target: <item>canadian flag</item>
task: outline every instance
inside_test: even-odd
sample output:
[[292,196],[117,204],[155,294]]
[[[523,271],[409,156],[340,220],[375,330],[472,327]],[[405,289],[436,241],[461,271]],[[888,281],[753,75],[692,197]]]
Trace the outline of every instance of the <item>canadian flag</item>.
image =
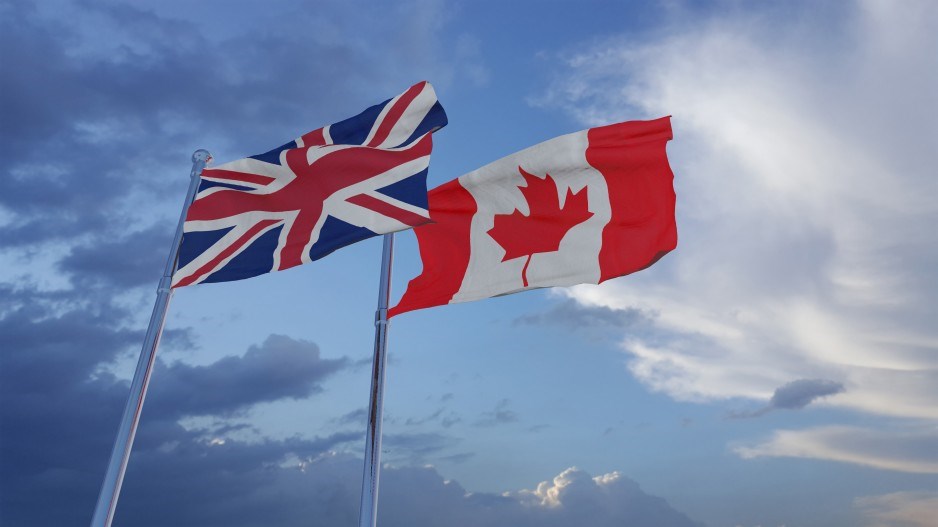
[[422,273],[411,281],[399,303],[389,311],[389,316],[427,307],[475,300],[537,288],[601,282],[646,268],[676,247],[675,198],[672,173],[667,160],[666,144],[672,137],[669,117],[648,121],[632,121],[594,128],[554,138],[501,159],[431,190],[428,194],[431,223],[415,227],[423,268]]

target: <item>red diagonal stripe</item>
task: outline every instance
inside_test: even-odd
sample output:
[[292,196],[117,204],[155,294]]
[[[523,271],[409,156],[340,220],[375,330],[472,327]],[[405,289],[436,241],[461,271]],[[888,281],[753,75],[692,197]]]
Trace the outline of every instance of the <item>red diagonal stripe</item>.
[[174,288],[186,286],[193,283],[204,274],[214,271],[216,266],[238,250],[259,232],[272,225],[279,222],[281,220],[272,219],[260,221],[252,227],[215,257],[192,274],[175,285]]
[[275,178],[261,175],[221,169],[216,167],[215,169],[204,169],[202,173],[203,178],[241,181],[261,185],[265,185],[273,182]]
[[410,104],[423,89],[426,81],[413,86],[403,93],[387,113],[375,135],[367,146],[375,146],[381,144],[388,136],[393,127],[397,122]]
[[395,219],[400,222],[410,226],[414,226],[421,225],[430,221],[428,218],[397,207],[381,200],[365,194],[360,194],[347,199],[347,202],[366,208]]

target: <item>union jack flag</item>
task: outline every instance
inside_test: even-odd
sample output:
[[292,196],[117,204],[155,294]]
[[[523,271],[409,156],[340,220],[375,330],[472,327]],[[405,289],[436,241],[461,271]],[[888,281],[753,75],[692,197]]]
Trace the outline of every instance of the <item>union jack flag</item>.
[[199,190],[187,213],[183,237],[172,288],[202,283],[238,280],[285,269],[322,258],[337,249],[372,236],[406,229],[428,222],[426,179],[432,145],[432,132],[448,124],[446,116],[430,83],[420,82],[394,98],[371,107],[355,117],[315,130],[272,151],[203,170]]

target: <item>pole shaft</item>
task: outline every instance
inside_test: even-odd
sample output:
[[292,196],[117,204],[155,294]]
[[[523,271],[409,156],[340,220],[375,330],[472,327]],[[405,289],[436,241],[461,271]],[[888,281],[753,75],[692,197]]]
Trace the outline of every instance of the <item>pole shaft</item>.
[[202,170],[212,157],[206,150],[197,150],[192,157],[193,164],[190,176],[191,180],[170,251],[157,292],[157,296],[130,389],[130,394],[123,413],[105,476],[91,523],[91,527],[111,527],[123,480],[138,425],[152,370],[172,295],[171,283],[176,264],[182,237],[185,217],[197,191]]
[[359,527],[376,527],[377,517],[377,506],[380,469],[385,371],[387,359],[388,310],[390,293],[390,280],[393,252],[393,233],[384,235],[378,303],[375,319],[375,341],[368,420],[364,458],[364,465],[360,512]]

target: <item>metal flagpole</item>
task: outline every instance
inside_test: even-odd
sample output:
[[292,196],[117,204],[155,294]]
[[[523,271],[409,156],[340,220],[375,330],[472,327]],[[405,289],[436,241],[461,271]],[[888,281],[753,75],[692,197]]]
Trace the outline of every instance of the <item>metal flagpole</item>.
[[393,233],[384,234],[377,310],[375,317],[375,346],[371,384],[371,388],[365,449],[359,527],[376,527],[378,490],[381,465],[380,460],[382,433],[383,405],[388,325],[388,313],[390,290],[390,280],[393,252]]
[[173,291],[171,287],[172,276],[175,269],[187,211],[197,191],[202,170],[212,158],[208,151],[201,149],[193,153],[192,160],[191,180],[167,261],[157,291],[157,296],[142,349],[131,385],[129,398],[126,404],[91,524],[92,527],[111,527],[121,487],[140,417],[159,343]]

